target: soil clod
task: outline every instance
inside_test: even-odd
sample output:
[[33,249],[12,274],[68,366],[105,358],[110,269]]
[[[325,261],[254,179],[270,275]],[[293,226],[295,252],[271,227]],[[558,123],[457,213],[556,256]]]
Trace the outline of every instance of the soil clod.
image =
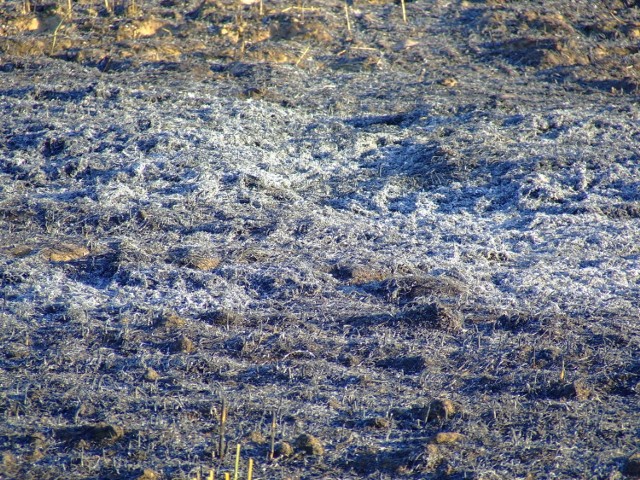
[[55,432],[56,437],[64,441],[78,444],[83,441],[105,445],[113,444],[124,437],[125,431],[122,427],[102,422],[97,424],[74,427],[67,427],[59,429]]
[[628,476],[634,478],[640,478],[640,452],[636,452],[628,457],[625,462],[623,473]]
[[400,321],[416,326],[422,326],[442,330],[449,333],[456,333],[462,330],[463,324],[463,315],[452,307],[437,303],[410,305],[403,311],[399,317]]
[[323,446],[320,440],[314,436],[309,434],[302,434],[295,440],[294,445],[296,450],[300,451],[309,455],[323,455],[325,451]]

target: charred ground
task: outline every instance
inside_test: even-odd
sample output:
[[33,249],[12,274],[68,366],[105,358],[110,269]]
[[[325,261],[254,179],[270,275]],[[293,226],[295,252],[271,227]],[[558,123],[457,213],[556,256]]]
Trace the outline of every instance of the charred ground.
[[[238,4],[234,2],[76,2],[60,4],[6,1],[0,5],[0,106],[3,120],[0,135],[0,415],[0,476],[7,478],[193,478],[197,468],[232,469],[231,452],[219,459],[219,426],[223,402],[230,408],[224,439],[256,460],[255,478],[621,478],[638,476],[640,421],[640,200],[637,104],[640,14],[634,2],[420,1],[406,3],[407,24],[398,3],[362,2],[342,2]],[[276,459],[268,460],[273,412],[276,417]]]

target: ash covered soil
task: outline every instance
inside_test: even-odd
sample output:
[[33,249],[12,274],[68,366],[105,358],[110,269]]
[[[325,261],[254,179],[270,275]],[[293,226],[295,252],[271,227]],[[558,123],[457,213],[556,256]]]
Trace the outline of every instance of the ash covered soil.
[[[255,460],[254,479],[527,478],[633,478],[640,475],[640,130],[638,106],[640,7],[629,1],[418,1],[406,3],[406,24],[399,4],[377,1],[240,4],[226,1],[73,2],[71,6],[4,0],[0,28],[0,478],[79,478],[183,479],[215,467],[218,476],[233,469],[235,445],[240,443],[244,476],[249,456]],[[223,435],[219,430],[225,407],[229,409]]]

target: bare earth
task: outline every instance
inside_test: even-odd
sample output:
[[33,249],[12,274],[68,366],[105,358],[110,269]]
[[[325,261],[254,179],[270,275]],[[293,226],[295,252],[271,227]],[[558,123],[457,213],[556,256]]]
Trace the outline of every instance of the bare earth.
[[206,0],[81,1],[50,3],[3,0],[0,11],[0,479],[188,479],[214,468],[217,479],[234,470],[235,445],[241,445],[240,478],[247,478],[248,458],[254,458],[254,479],[619,479],[640,477],[640,8],[634,1],[418,0],[406,4],[406,24],[399,4],[378,0],[253,3]]

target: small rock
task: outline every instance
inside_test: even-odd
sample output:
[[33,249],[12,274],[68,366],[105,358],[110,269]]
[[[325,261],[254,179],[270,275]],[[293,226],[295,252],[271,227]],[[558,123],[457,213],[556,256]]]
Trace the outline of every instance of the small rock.
[[302,434],[295,440],[295,445],[296,449],[301,450],[306,454],[315,455],[324,455],[324,448],[321,442],[317,438],[312,435],[308,434]]

